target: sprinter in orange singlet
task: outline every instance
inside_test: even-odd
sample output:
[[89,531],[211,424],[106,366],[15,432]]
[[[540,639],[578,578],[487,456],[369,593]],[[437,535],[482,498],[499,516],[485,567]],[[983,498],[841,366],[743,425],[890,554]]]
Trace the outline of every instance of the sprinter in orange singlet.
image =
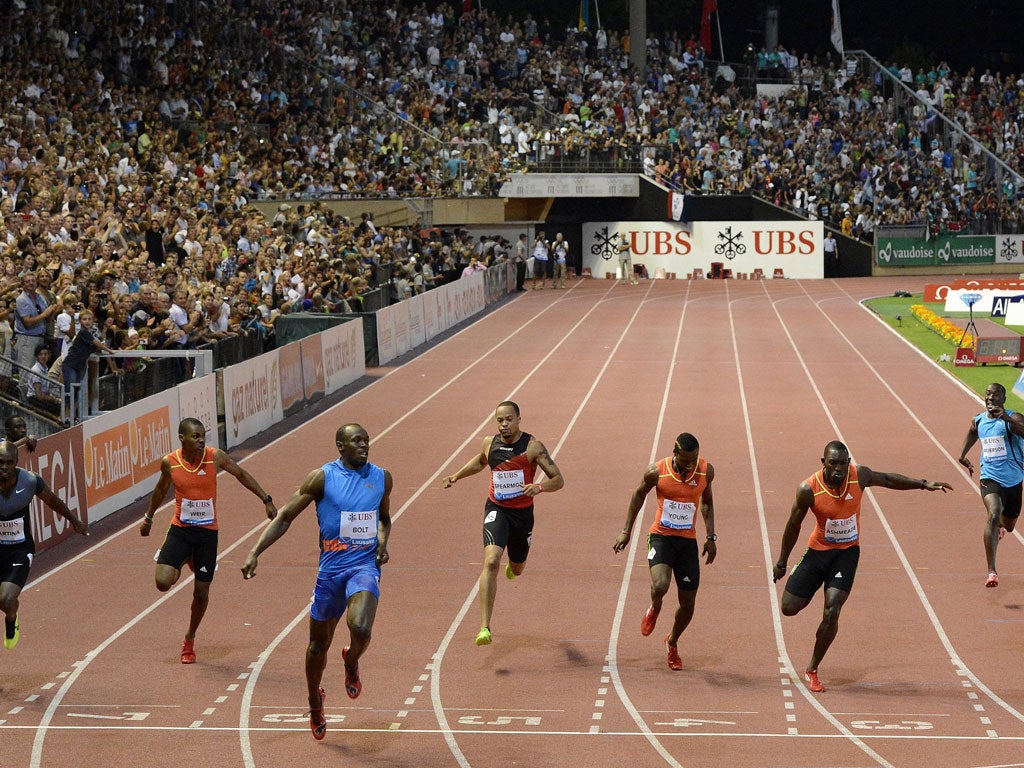
[[875,486],[898,490],[952,490],[951,486],[944,482],[914,479],[900,474],[874,471],[863,465],[852,465],[848,448],[841,441],[831,441],[824,449],[820,470],[800,484],[783,534],[780,555],[773,569],[773,579],[776,583],[785,574],[789,557],[797,541],[801,525],[808,511],[814,512],[815,524],[808,542],[808,549],[790,574],[781,602],[781,612],[787,616],[795,615],[808,605],[816,592],[824,585],[825,595],[823,618],[817,630],[812,656],[804,676],[810,690],[818,693],[825,690],[818,677],[818,666],[836,636],[841,609],[850,595],[859,559],[860,512],[863,488]]
[[[499,432],[496,436],[484,438],[481,451],[457,472],[442,479],[442,487],[448,489],[460,479],[475,474],[489,466],[491,471],[489,496],[485,503],[485,512],[483,525],[484,563],[480,578],[481,628],[474,641],[479,647],[493,642],[489,625],[495,600],[498,570],[503,552],[507,546],[509,558],[505,572],[510,581],[522,573],[529,551],[534,521],[534,497],[544,492],[557,491],[565,485],[562,474],[541,442],[531,435],[520,430],[520,407],[512,401],[505,401],[496,406],[495,415]],[[535,470],[539,467],[548,477],[540,483],[535,480]]]
[[267,518],[272,520],[277,512],[271,495],[265,492],[257,481],[222,450],[205,446],[206,429],[196,418],[184,418],[179,425],[180,449],[164,457],[159,478],[140,528],[142,537],[149,536],[155,512],[162,503],[169,488],[173,485],[175,493],[175,513],[156,559],[155,580],[159,592],[167,592],[180,578],[182,567],[187,561],[195,573],[195,580],[190,621],[181,652],[180,663],[189,664],[196,662],[194,646],[195,635],[208,605],[210,588],[216,567],[218,539],[217,508],[217,475],[220,470],[227,471],[264,503]]
[[650,591],[651,603],[641,620],[641,634],[647,636],[653,632],[665,596],[675,575],[679,605],[675,613],[673,626],[666,638],[668,668],[677,671],[683,669],[677,646],[678,639],[691,621],[700,580],[700,559],[696,538],[696,514],[699,508],[706,532],[706,539],[701,552],[708,566],[713,562],[717,554],[712,483],[714,479],[714,467],[699,455],[699,443],[691,433],[682,433],[677,437],[672,455],[649,466],[631,497],[625,525],[613,544],[614,552],[621,552],[630,541],[633,525],[650,491],[657,488],[657,508],[648,535],[648,561],[652,582]]

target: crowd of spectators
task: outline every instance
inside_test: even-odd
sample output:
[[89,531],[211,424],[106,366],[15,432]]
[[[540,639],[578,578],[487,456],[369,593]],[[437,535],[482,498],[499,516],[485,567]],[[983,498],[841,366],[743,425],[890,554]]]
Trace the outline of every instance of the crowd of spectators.
[[[11,358],[14,304],[26,274],[35,275],[45,304],[57,307],[45,320],[55,372],[79,311],[93,311],[99,336],[110,348],[168,348],[204,344],[248,330],[273,343],[275,318],[290,311],[355,311],[385,265],[398,300],[458,273],[472,259],[502,258],[509,244],[404,227],[377,226],[369,214],[354,222],[332,212],[326,198],[494,195],[509,173],[584,161],[604,170],[640,170],[691,193],[755,193],[866,238],[880,224],[929,225],[934,231],[1015,231],[1022,214],[1022,195],[1011,175],[996,175],[991,159],[947,130],[938,112],[956,121],[1017,172],[1024,166],[1020,127],[1024,82],[1015,75],[955,73],[943,64],[914,73],[908,66],[875,73],[862,61],[819,60],[777,48],[755,66],[788,85],[775,97],[756,95],[748,78],[711,65],[696,39],[670,31],[646,39],[648,73],[641,78],[632,67],[628,32],[553,29],[548,21],[461,10],[450,4],[409,8],[360,0],[280,3],[273,0],[124,4],[101,0],[55,5],[37,0],[13,0],[0,38],[0,263],[0,343]],[[273,200],[273,215],[265,216],[252,203]],[[9,364],[0,364],[0,385],[13,374]]]
[[[845,234],[869,239],[878,225],[920,226],[932,233],[988,234],[1023,231],[1024,202],[1018,182],[1024,167],[1024,144],[1021,140],[1024,97],[1024,80],[1015,75],[954,73],[944,64],[915,73],[907,66],[871,71],[865,61],[851,58],[842,64],[824,68],[804,55],[794,66],[791,54],[780,59],[792,63],[781,69],[781,80],[789,84],[777,98],[739,95],[738,89],[728,88],[702,102],[704,119],[687,117],[664,132],[669,151],[649,153],[645,171],[691,193],[751,192],[837,227]],[[772,79],[779,80],[779,65],[773,66]]]

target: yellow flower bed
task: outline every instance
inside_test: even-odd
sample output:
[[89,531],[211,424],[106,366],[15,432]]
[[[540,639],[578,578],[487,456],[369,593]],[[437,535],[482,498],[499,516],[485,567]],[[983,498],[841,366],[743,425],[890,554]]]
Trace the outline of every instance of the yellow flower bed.
[[912,305],[911,310],[912,314],[925,325],[933,330],[943,338],[956,346],[975,347],[975,337],[969,333],[965,334],[964,330],[922,305]]

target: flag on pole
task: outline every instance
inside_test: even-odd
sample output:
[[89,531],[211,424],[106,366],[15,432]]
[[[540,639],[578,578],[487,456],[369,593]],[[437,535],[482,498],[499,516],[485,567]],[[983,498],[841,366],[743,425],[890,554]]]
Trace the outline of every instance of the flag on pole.
[[832,43],[842,57],[844,54],[844,46],[839,5],[839,0],[832,0],[832,9],[831,32],[830,37]]
[[711,35],[711,15],[718,12],[717,0],[704,0],[701,19],[700,38],[701,45],[704,49],[705,53],[710,55],[712,38]]
[[589,12],[590,0],[581,0],[578,23],[578,30],[580,31],[589,26]]

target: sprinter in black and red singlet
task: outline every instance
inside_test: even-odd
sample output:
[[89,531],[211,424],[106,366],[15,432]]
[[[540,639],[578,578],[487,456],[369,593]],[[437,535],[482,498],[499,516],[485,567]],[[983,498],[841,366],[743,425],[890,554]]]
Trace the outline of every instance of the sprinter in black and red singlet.
[[[508,561],[505,572],[510,581],[522,573],[529,551],[534,521],[533,498],[543,492],[557,491],[565,485],[562,474],[540,441],[520,429],[520,408],[515,402],[504,401],[494,410],[499,434],[484,439],[480,452],[456,473],[442,479],[442,488],[449,488],[459,480],[490,467],[490,491],[486,502],[483,528],[484,562],[480,580],[481,627],[475,641],[479,646],[491,644],[490,620],[493,610],[497,586],[497,575],[503,551],[508,547]],[[535,472],[538,467],[548,476],[546,480],[535,482]]]

